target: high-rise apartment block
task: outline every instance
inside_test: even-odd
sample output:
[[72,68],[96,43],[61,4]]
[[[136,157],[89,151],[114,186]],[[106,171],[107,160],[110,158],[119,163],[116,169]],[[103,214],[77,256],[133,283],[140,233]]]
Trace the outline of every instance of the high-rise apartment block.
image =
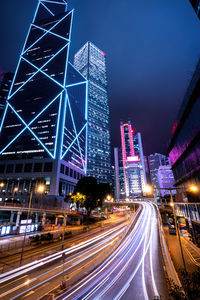
[[111,182],[111,163],[110,140],[109,115],[109,109],[107,89],[106,68],[106,54],[89,41],[74,55],[74,65],[88,81],[88,134],[87,145],[88,149],[87,156],[87,175],[95,177],[100,182]]
[[130,121],[126,123],[121,122],[120,127],[121,133],[122,155],[123,168],[124,182],[124,190],[125,196],[140,196],[144,193],[146,184],[146,176],[144,162],[143,150],[141,137],[141,133],[135,133],[133,129]]
[[87,122],[87,81],[68,60],[71,38],[71,31],[73,15],[73,10],[67,11],[67,4],[65,0],[50,1],[40,0],[26,39],[12,83],[0,128],[0,180],[3,184],[3,197],[7,199],[13,195],[13,191],[17,190],[17,198],[24,203],[29,196],[31,189],[34,193],[39,182],[45,183],[47,195],[58,196],[64,196],[73,190],[79,178],[85,174],[87,165],[86,150]]

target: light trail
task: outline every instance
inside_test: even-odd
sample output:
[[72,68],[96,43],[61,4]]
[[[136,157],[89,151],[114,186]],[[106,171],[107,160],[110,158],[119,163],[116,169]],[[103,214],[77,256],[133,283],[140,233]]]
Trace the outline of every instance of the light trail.
[[[143,295],[143,299],[147,300],[159,294],[156,281],[153,263],[153,246],[158,247],[158,244],[154,245],[154,241],[157,241],[154,234],[157,234],[157,216],[154,205],[150,203],[141,203],[142,209],[134,228],[130,231],[130,229],[134,222],[134,219],[126,230],[127,235],[118,247],[110,257],[93,272],[88,275],[82,280],[60,296],[55,299],[79,299],[83,300],[94,299],[110,299],[119,300],[124,296],[126,300],[126,293],[130,289],[134,288],[134,280],[140,283]],[[148,275],[148,287],[146,283],[146,272]],[[151,267],[146,269],[147,263]],[[123,278],[127,273],[126,280]],[[138,272],[140,269],[142,276]]]
[[[73,258],[65,262],[64,265],[67,265],[75,260],[75,263],[74,263],[64,271],[65,273],[71,270],[85,261],[87,261],[91,256],[91,258],[105,249],[112,245],[114,240],[119,238],[118,237],[122,234],[125,229],[127,225],[121,224],[121,225],[111,229],[108,231],[101,234],[97,237],[91,239],[85,242],[83,242],[78,245],[74,246],[70,249],[62,251],[60,253],[69,253],[77,252],[77,249],[81,249],[82,252],[75,253]],[[45,272],[40,275],[29,280],[29,284],[47,275],[50,275],[46,280],[43,280],[37,284],[32,287],[13,297],[12,299],[16,299],[39,287],[48,281],[49,281],[62,274],[63,274],[63,270],[56,273],[53,277],[49,274],[58,269],[64,267],[62,262],[61,264]],[[5,292],[0,295],[0,298],[4,297],[9,294],[10,294],[18,289],[21,289],[28,284],[25,282],[16,287]],[[9,281],[11,276],[9,273],[9,277],[4,278],[4,281]],[[82,256],[84,257],[78,260],[76,258]],[[87,243],[87,249],[85,249],[85,243]],[[82,246],[79,248],[80,244]],[[20,276],[19,280],[22,278]],[[52,255],[49,256],[52,257]],[[54,255],[53,256],[55,259]]]
[[[75,287],[77,287],[78,288],[64,298],[63,297],[64,295],[68,293],[71,289],[62,295],[62,299],[66,299],[73,295],[78,289],[82,287],[90,281],[99,275],[106,267],[112,263],[117,256],[118,255],[124,250],[127,250],[128,248],[127,240],[124,240],[126,241],[122,243],[115,253],[111,255],[111,257],[107,259],[104,263],[88,276],[81,281],[80,282],[79,284],[75,285],[72,289]],[[141,215],[139,218],[138,222],[137,222],[135,227],[132,232],[133,233],[134,233],[133,237],[136,236],[137,232],[136,230],[139,229],[140,222],[139,222],[142,218],[144,213],[143,209]],[[127,234],[134,222],[136,218],[140,212],[140,208],[136,213],[135,217],[129,226],[124,234],[124,236]],[[129,235],[128,240],[128,242],[132,241],[132,239]],[[96,280],[100,280],[102,279],[101,277]],[[111,269],[113,269],[113,266],[111,266]],[[59,297],[55,298],[57,299],[61,298]],[[82,296],[83,292],[82,294],[79,296]],[[94,284],[95,285],[96,281]]]
[[4,273],[0,275],[0,283],[3,283],[10,280],[20,276],[34,270],[35,269],[41,267],[50,263],[62,257],[63,254],[67,255],[71,254],[76,251],[83,249],[85,247],[87,247],[92,244],[99,241],[100,240],[126,226],[126,225],[122,224],[118,226],[103,233],[96,237],[90,239],[84,242],[79,243],[79,244],[72,247],[70,249],[64,250],[48,256],[40,260],[37,260],[33,262],[14,269],[8,272]]

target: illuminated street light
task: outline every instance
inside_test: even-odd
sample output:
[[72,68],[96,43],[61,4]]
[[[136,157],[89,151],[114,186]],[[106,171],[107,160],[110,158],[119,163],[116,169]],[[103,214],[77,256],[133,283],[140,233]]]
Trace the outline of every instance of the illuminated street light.
[[150,185],[147,185],[144,190],[146,192],[144,193],[151,194],[153,189]]
[[[33,193],[33,189],[31,189],[29,201],[28,211],[27,213],[27,217],[25,229],[23,242],[22,246],[22,250],[20,260],[20,266],[21,266],[23,258],[24,250],[26,236],[27,228],[28,221],[30,213],[32,198]],[[39,184],[36,189],[38,193],[39,192],[41,194],[43,194],[45,191],[45,185],[43,184]]]
[[18,190],[18,187],[15,187],[13,190],[14,193],[18,192],[19,188]]
[[199,190],[197,186],[196,185],[193,185],[189,186],[189,191],[195,193],[197,193]]
[[106,199],[109,201],[111,200],[111,196],[109,194]]
[[45,192],[45,185],[43,184],[39,184],[37,188],[37,192],[41,193],[41,194]]
[[2,188],[3,188],[5,184],[2,182],[0,184],[1,189]]

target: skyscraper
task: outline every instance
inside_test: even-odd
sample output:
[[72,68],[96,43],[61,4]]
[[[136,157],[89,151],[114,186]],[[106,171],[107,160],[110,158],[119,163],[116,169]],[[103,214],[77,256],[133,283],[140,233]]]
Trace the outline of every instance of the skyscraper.
[[[174,188],[174,178],[173,173],[171,169],[171,165],[161,165],[163,166],[159,166],[158,173],[158,182],[160,190],[160,194],[163,198],[166,195],[170,195],[170,191],[166,189],[173,188]],[[174,194],[177,192],[174,190],[172,190],[172,193]]]
[[169,159],[167,156],[159,153],[155,153],[148,156],[148,158],[149,168],[151,180],[152,185],[154,188],[155,194],[158,195],[160,194],[158,178],[158,171],[160,166],[170,165]]
[[1,73],[0,76],[0,122],[1,122],[3,115],[4,110],[6,105],[6,101],[8,96],[9,90],[12,82],[13,76],[14,74],[10,72],[6,72],[8,73]]
[[120,128],[121,132],[122,154],[123,167],[124,177],[124,191],[126,196],[140,196],[145,190],[146,182],[146,178],[144,162],[143,150],[141,136],[140,132],[135,133],[131,126],[131,122],[129,120],[128,123],[121,122]]
[[[199,115],[200,107],[200,60],[199,60],[184,97],[178,114],[176,120],[172,129],[171,139],[169,144],[168,151],[172,166],[172,170],[174,175],[175,181],[175,186],[180,188],[176,191],[181,194],[177,196],[183,199],[185,198],[184,192],[188,190],[189,186],[195,184],[198,186],[200,185],[200,119]],[[189,193],[187,196],[189,201],[195,202],[200,201],[200,193],[193,194]]]
[[110,141],[109,114],[109,108],[107,90],[106,67],[106,60],[105,53],[99,49],[93,44],[91,42],[87,42],[74,56],[74,65],[88,80],[89,89],[88,100],[88,137],[87,168],[87,175],[93,176],[100,182],[111,182],[111,164]]
[[114,157],[115,169],[114,167],[115,173],[115,178],[114,187],[115,185],[114,191],[115,199],[119,199],[120,197],[120,188],[119,171],[119,150],[116,146],[114,149]]
[[17,185],[19,193],[19,198],[24,201],[31,189],[35,189],[38,183],[42,181],[46,184],[46,191],[51,195],[58,195],[63,196],[72,191],[78,179],[86,173],[86,158],[87,112],[87,80],[68,61],[71,38],[71,31],[73,10],[67,11],[67,4],[65,0],[48,1],[39,0],[36,11],[25,42],[9,93],[4,115],[0,127],[0,152],[1,156],[0,169],[0,180],[4,182],[4,192],[10,194]]

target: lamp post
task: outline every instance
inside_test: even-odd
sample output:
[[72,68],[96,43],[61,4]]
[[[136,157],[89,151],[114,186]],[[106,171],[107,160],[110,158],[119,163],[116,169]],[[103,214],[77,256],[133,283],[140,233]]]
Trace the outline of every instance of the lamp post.
[[[0,190],[2,194],[3,188],[5,186],[4,182],[0,182]],[[3,198],[2,197],[2,199],[3,199]]]
[[13,203],[14,203],[14,199],[15,193],[19,192],[18,191],[18,187],[14,187],[13,189],[12,202]]
[[[20,260],[20,266],[21,266],[23,258],[25,243],[27,229],[28,221],[30,213],[31,204],[32,200],[33,190],[31,187],[30,197],[29,200],[29,204],[28,209],[26,222],[25,227],[24,237],[22,246],[22,250]],[[36,190],[41,194],[45,192],[45,185],[41,184],[39,184]]]
[[[177,218],[176,214],[174,201],[173,199],[172,190],[182,190],[182,188],[161,188],[161,189],[170,191],[170,203],[172,207],[173,211],[174,218],[175,222],[175,226],[178,237],[179,244],[181,252],[182,259],[184,267],[185,272],[187,272],[185,261],[183,253],[182,245],[180,235],[180,229],[178,225]],[[192,193],[197,193],[199,190],[197,186],[195,185],[190,185],[189,187],[189,191],[194,192]],[[192,228],[194,237],[195,239],[194,229],[192,225]]]
[[168,189],[170,192],[170,199],[171,203],[170,203],[172,207],[174,217],[175,223],[175,225],[176,231],[178,235],[178,239],[181,252],[182,259],[184,267],[185,273],[187,272],[186,267],[185,261],[183,253],[182,245],[180,235],[180,230],[177,222],[177,218],[175,210],[173,197],[172,193],[172,189]]
[[0,186],[2,192],[2,188],[3,188],[5,184],[2,182],[1,181]]
[[[64,250],[64,244],[65,234],[66,220],[66,216],[64,213],[63,218],[63,229],[62,244],[62,250],[63,252]],[[62,253],[63,263],[63,267],[62,278],[61,287],[64,288],[65,288],[66,282],[65,284],[64,271],[65,270],[64,267],[65,258],[65,254],[64,252]]]

